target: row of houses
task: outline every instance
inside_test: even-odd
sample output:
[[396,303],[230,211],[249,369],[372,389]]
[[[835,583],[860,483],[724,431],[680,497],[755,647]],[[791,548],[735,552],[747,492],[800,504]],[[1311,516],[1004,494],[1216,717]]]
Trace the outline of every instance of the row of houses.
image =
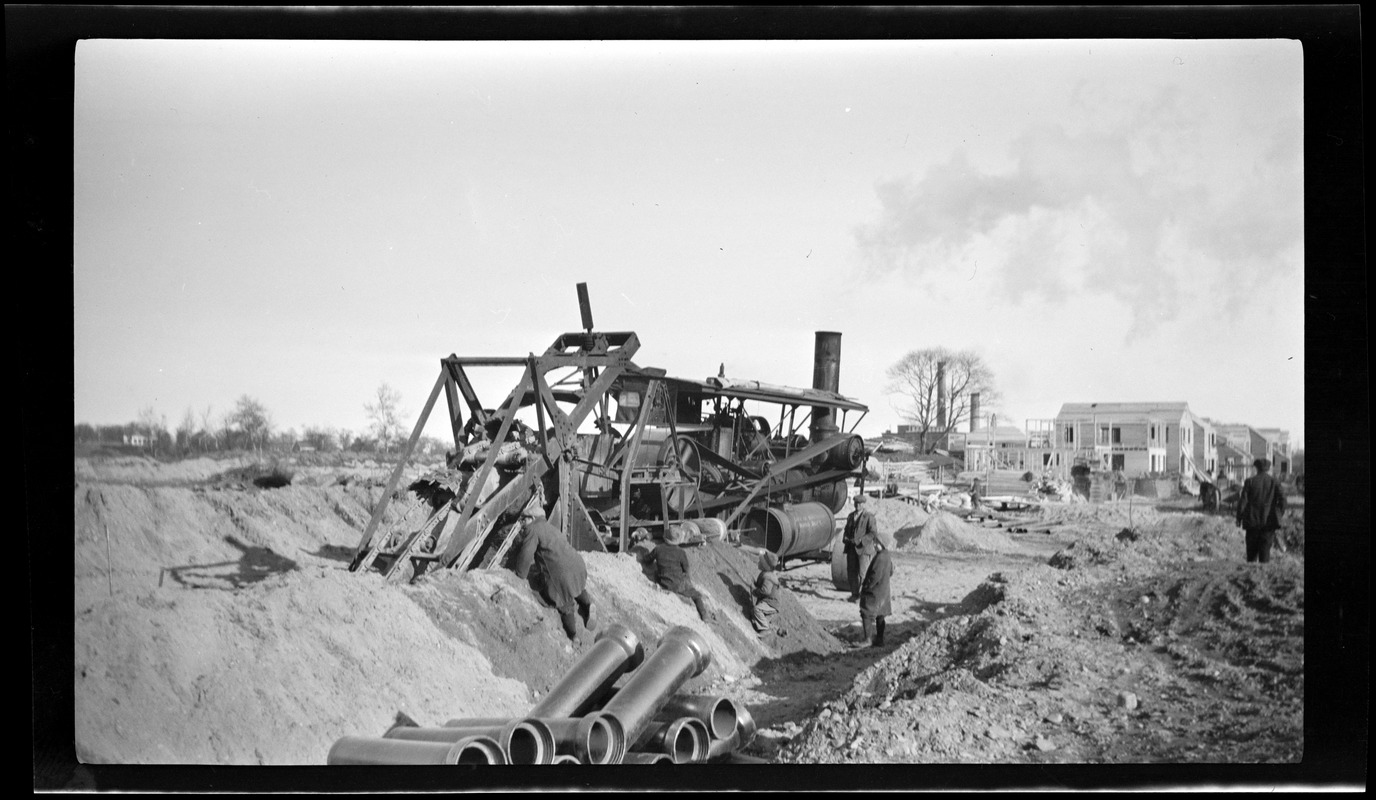
[[1121,470],[1129,477],[1175,474],[1196,479],[1222,474],[1235,481],[1249,477],[1253,460],[1264,457],[1273,463],[1273,473],[1282,478],[1291,472],[1290,432],[1275,428],[1259,428],[1246,424],[1221,422],[1195,414],[1185,402],[1146,402],[1142,403],[1065,403],[1054,419],[1028,420],[1026,430],[992,420],[986,425],[977,417],[968,433],[952,433],[944,444],[951,452],[964,452],[965,469],[975,471],[991,468],[1052,472],[1065,478],[1073,465],[1086,465],[1095,470]]

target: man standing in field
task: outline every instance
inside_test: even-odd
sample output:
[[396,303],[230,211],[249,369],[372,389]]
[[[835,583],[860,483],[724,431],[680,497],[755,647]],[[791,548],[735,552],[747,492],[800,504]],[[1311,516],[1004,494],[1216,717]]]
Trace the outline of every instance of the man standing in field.
[[1257,473],[1244,482],[1237,501],[1236,524],[1245,530],[1246,561],[1251,562],[1268,563],[1275,532],[1280,526],[1280,519],[1286,508],[1284,493],[1278,481],[1269,474],[1270,462],[1261,457],[1253,462]]
[[887,549],[881,547],[872,560],[862,583],[860,606],[863,633],[865,642],[874,647],[884,646],[886,616],[892,613],[890,594],[890,582],[893,570],[891,558]]
[[867,572],[871,560],[879,548],[877,523],[873,514],[866,508],[867,498],[862,492],[854,498],[854,509],[848,517],[843,532],[843,548],[847,558],[848,579],[850,592],[848,600],[857,602],[860,598],[861,579]]

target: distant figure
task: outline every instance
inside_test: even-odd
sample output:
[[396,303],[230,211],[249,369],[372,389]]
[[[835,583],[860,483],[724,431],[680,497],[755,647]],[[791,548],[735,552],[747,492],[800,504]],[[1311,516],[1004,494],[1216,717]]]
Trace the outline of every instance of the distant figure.
[[1275,532],[1280,528],[1280,519],[1286,508],[1285,496],[1280,483],[1269,473],[1270,463],[1267,459],[1259,458],[1252,463],[1257,473],[1245,480],[1238,496],[1236,516],[1236,524],[1245,530],[1246,562],[1268,563]]
[[1127,494],[1127,481],[1124,473],[1121,468],[1115,468],[1112,472],[1112,482],[1114,499],[1121,500],[1125,498]]
[[583,559],[567,540],[563,533],[534,511],[528,509],[521,514],[524,531],[513,569],[517,576],[530,579],[531,585],[559,614],[563,628],[570,640],[576,639],[575,608],[588,631],[596,628],[591,619],[592,600],[586,589],[587,572]]
[[705,621],[715,621],[715,615],[707,609],[701,594],[692,584],[689,573],[690,566],[687,554],[682,547],[686,533],[683,526],[675,524],[669,526],[665,533],[664,542],[654,547],[645,560],[654,564],[658,586],[692,601],[701,619]]
[[890,584],[893,569],[891,557],[887,549],[880,549],[873,558],[866,573],[861,590],[860,607],[862,626],[865,640],[872,646],[878,647],[884,645],[885,617],[891,613]]
[[848,517],[843,530],[843,548],[847,558],[848,578],[850,592],[849,601],[859,601],[861,580],[878,546],[877,525],[874,515],[866,509],[867,497],[862,493],[854,497],[854,509]]
[[1199,484],[1200,496],[1203,508],[1207,512],[1216,512],[1219,507],[1219,491],[1217,486],[1209,480],[1201,480]]
[[971,508],[975,510],[982,508],[983,486],[980,478],[974,478],[969,494],[971,503]]
[[752,603],[751,614],[751,622],[757,634],[764,634],[773,627],[773,618],[777,613],[777,597],[780,585],[776,570],[778,563],[777,555],[766,550],[761,552],[758,562],[760,572],[755,581],[751,596]]

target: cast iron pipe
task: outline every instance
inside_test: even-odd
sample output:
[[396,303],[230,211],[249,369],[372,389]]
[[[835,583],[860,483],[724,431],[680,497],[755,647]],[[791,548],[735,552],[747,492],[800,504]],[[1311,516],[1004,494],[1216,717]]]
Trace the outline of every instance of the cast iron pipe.
[[644,650],[635,634],[623,625],[613,623],[597,635],[594,645],[572,665],[562,680],[547,693],[543,699],[531,708],[527,716],[540,719],[578,717],[587,713],[607,692],[622,674],[639,666],[644,659]]
[[[555,756],[568,755],[578,758],[582,763],[595,764],[617,764],[628,748],[620,721],[597,712],[578,718],[526,718],[521,721],[537,725],[549,732],[552,738],[551,750]],[[498,726],[511,721],[499,718],[466,718],[448,720],[444,728],[466,729],[479,728],[483,726]]]
[[454,742],[416,741],[392,738],[378,738],[347,736],[335,742],[327,756],[327,765],[353,765],[506,764],[501,748],[495,740],[482,736],[468,736]]
[[736,764],[768,764],[773,763],[766,759],[739,753],[732,753],[719,763]]
[[450,721],[465,723],[461,725],[448,724],[439,728],[399,726],[388,731],[384,738],[419,741],[456,742],[469,736],[485,736],[494,739],[503,750],[507,763],[517,765],[551,763],[556,751],[556,740],[549,728],[539,720],[531,719],[511,720],[486,720],[481,723],[458,720]]
[[672,764],[676,763],[670,755],[664,753],[644,752],[631,752],[626,754],[625,758],[622,763],[627,764]]
[[711,655],[700,635],[690,627],[676,625],[664,635],[658,646],[628,678],[620,690],[615,693],[602,709],[602,713],[614,717],[621,723],[627,743],[633,750],[642,741],[657,712],[663,707],[670,697],[685,681],[702,673],[711,664]]
[[747,707],[743,705],[736,705],[737,719],[737,734],[740,748],[748,745],[753,739],[757,730],[757,725],[751,713]]
[[739,735],[738,731],[733,730],[729,737],[712,740],[709,744],[706,760],[710,762],[720,762],[733,755],[740,746]]
[[713,739],[724,739],[736,731],[738,722],[736,705],[728,697],[720,696],[678,694],[671,696],[659,713],[661,719],[671,720],[681,717],[692,717],[705,723]]
[[647,737],[637,752],[662,752],[671,755],[676,763],[688,763],[702,761],[707,757],[709,736],[705,725],[699,720],[689,717],[683,717],[665,722],[656,721],[650,725]]
[[555,765],[563,765],[572,764],[577,765],[582,763],[576,756],[565,754],[555,755],[554,759],[551,763]]

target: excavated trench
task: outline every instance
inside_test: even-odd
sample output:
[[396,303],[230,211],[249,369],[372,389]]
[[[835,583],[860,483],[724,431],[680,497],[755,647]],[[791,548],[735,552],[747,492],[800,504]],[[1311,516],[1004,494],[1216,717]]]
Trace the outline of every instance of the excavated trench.
[[[784,574],[785,597],[775,632],[758,638],[745,618],[754,554],[722,544],[690,549],[692,576],[718,620],[704,624],[687,601],[658,589],[629,555],[587,554],[595,622],[625,624],[649,642],[677,624],[703,632],[713,663],[684,690],[725,695],[751,709],[760,731],[745,753],[788,763],[960,763],[1295,760],[1302,754],[1303,622],[1302,516],[1295,545],[1263,571],[1238,562],[1232,527],[1213,517],[1135,509],[1136,541],[1119,541],[1118,509],[1069,508],[1053,532],[1019,534],[982,530],[877,502],[882,526],[905,533],[895,554],[894,611],[884,647],[857,647],[858,611],[831,584],[829,565],[817,564]],[[345,735],[379,735],[403,717],[425,726],[456,718],[517,716],[544,694],[593,639],[566,640],[553,613],[507,569],[433,573],[409,586],[346,570],[386,475],[385,465],[296,466],[290,485],[263,489],[238,465],[204,460],[163,466],[142,460],[77,464],[75,493],[75,736],[79,757],[91,764],[322,764],[332,744]]]

